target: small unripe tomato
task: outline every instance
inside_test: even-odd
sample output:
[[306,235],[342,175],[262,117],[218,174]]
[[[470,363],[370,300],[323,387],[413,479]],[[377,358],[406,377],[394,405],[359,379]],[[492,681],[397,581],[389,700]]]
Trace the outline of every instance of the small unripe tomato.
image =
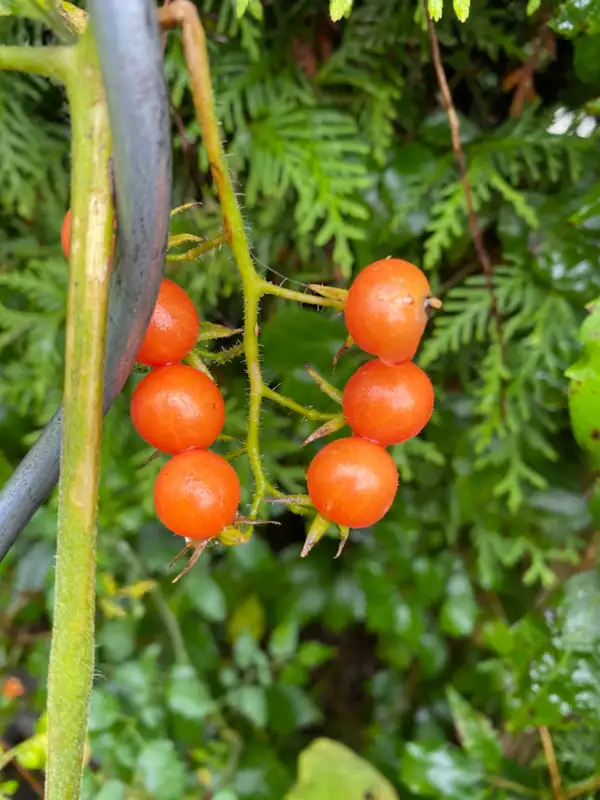
[[137,362],[150,366],[163,366],[180,360],[191,351],[196,342],[199,329],[199,319],[191,298],[180,286],[165,277],[161,283],[156,304],[137,356]]
[[377,359],[363,365],[350,378],[343,392],[343,409],[344,415],[354,434],[364,437],[385,446],[403,442],[418,434],[425,426],[432,415],[434,403],[434,392],[430,379],[424,371],[411,361],[390,366]]
[[133,392],[131,403],[131,415],[134,426],[141,437],[159,451],[172,454],[193,448],[205,448],[210,446],[221,432],[225,419],[225,406],[221,393],[215,383],[207,375],[181,363],[158,368],[143,378]]
[[234,521],[239,503],[241,492],[239,479],[233,467],[219,455],[207,450],[195,449],[176,455],[161,468],[154,485],[154,501],[157,514],[162,523],[174,533],[192,539],[202,541],[218,535],[223,528]]
[[71,224],[72,211],[69,207],[64,217],[61,229],[61,245],[64,253],[67,259],[69,258],[70,252]]
[[348,331],[358,346],[365,351],[377,356],[386,363],[398,363],[410,360],[414,357],[428,320],[426,300],[431,296],[429,284],[423,272],[413,264],[399,259],[385,259],[373,263],[362,270],[350,286],[345,307],[345,320]]
[[392,505],[398,487],[398,473],[393,460],[383,447],[359,437],[350,437],[333,441],[320,450],[310,464],[307,474],[308,493],[317,511],[329,521],[353,528],[360,528],[372,525],[384,516]]

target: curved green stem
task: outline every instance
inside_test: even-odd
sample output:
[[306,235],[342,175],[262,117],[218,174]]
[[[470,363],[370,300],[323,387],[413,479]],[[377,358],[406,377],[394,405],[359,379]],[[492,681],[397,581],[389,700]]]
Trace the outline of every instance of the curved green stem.
[[297,302],[324,307],[330,307],[340,311],[340,303],[335,299],[296,291],[288,289],[265,280],[261,279],[260,284],[261,294],[267,294],[277,296]]
[[93,37],[88,31],[71,51],[67,85],[73,121],[72,230],[67,321],[64,415],[59,503],[55,604],[48,685],[48,761],[46,779],[46,800],[62,800],[79,797],[90,694],[92,688],[94,653],[95,552],[105,345],[112,228],[111,188],[109,178],[110,134],[107,110]]
[[263,386],[263,397],[271,400],[295,412],[308,419],[315,421],[331,419],[334,415],[330,413],[322,412],[306,407],[268,387],[269,386]]
[[50,47],[16,46],[2,45],[0,49],[0,70],[20,71],[55,79],[65,83],[67,79],[70,61],[70,48],[64,46]]

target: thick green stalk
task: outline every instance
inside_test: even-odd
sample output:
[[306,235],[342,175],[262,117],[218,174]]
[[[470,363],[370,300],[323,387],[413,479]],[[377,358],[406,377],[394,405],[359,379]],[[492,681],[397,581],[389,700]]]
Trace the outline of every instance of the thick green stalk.
[[66,83],[70,56],[70,48],[62,46],[50,47],[14,46],[2,45],[0,49],[0,70],[20,71],[56,79]]
[[88,29],[73,49],[67,83],[73,126],[72,225],[66,347],[66,363],[59,505],[55,603],[48,687],[48,759],[45,794],[47,800],[74,800],[79,798],[94,660],[95,554],[105,343],[112,229],[111,192],[109,178],[110,135],[107,110],[93,37]]

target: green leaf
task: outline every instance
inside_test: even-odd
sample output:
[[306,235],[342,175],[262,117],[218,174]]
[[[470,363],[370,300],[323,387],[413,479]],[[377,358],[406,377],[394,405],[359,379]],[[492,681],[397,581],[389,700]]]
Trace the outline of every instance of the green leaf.
[[238,19],[242,18],[248,9],[250,4],[250,0],[236,0],[236,15]]
[[562,649],[593,653],[597,652],[600,644],[600,574],[597,567],[580,573],[568,579],[564,584],[562,597],[557,609],[559,615],[558,622],[560,630],[560,642]]
[[167,692],[167,704],[171,711],[186,719],[201,720],[215,710],[215,704],[207,688],[199,679],[193,667],[186,665],[175,665],[171,670],[168,681]]
[[262,729],[266,726],[268,718],[268,710],[266,693],[264,688],[260,686],[242,686],[229,693],[227,700],[229,705],[257,727]]
[[428,6],[431,19],[437,22],[442,18],[443,10],[443,0],[429,0]]
[[298,645],[299,630],[298,623],[294,620],[286,620],[278,625],[274,630],[269,641],[268,651],[275,659],[284,660],[289,658],[296,653]]
[[227,610],[225,596],[220,586],[210,575],[206,573],[198,581],[190,583],[186,585],[186,593],[195,609],[204,617],[212,622],[221,622],[225,620],[227,614]]
[[541,0],[528,0],[528,3],[526,11],[527,15],[530,16],[534,14],[541,6]]
[[144,788],[148,790],[156,800],[180,800],[184,795],[186,781],[184,768],[175,749],[173,742],[166,740],[154,740],[145,746],[140,754],[137,765],[137,772]]
[[251,636],[255,641],[259,641],[264,634],[266,626],[266,618],[265,611],[257,595],[253,594],[246,598],[234,611],[230,618],[228,625],[228,634],[231,642],[233,642],[245,633]]
[[117,698],[113,695],[105,691],[95,688],[92,694],[90,708],[90,716],[88,728],[90,732],[96,732],[106,730],[112,727],[117,721],[121,715],[121,709]]
[[349,15],[353,5],[353,0],[330,0],[330,15],[332,20],[336,22]]
[[481,778],[481,771],[477,764],[452,747],[429,748],[419,743],[408,743],[402,756],[400,774],[402,780],[413,794],[426,797],[445,798],[449,800],[463,800],[472,795],[472,791]]
[[468,19],[470,8],[470,0],[453,0],[453,4],[455,13],[459,21],[464,23]]
[[393,787],[381,773],[367,761],[342,744],[326,738],[319,738],[314,741],[299,755],[298,776],[296,783],[283,800],[331,800],[335,798],[344,798],[344,800],[361,800],[372,797],[382,800],[398,800],[398,796]]
[[571,380],[569,391],[569,408],[574,437],[583,450],[587,450],[592,466],[600,468],[600,421],[598,411],[600,407],[600,302],[596,301],[596,305],[581,327],[579,338],[583,345],[580,359],[568,369],[566,374]]
[[442,630],[453,636],[467,636],[473,631],[478,612],[478,608],[472,587],[463,565],[457,562],[447,584],[447,597],[442,607],[440,621]]
[[100,791],[95,795],[94,800],[126,800],[127,796],[127,786],[120,781],[114,780],[109,780],[104,785]]
[[452,687],[447,687],[447,695],[455,725],[462,745],[469,755],[481,763],[490,771],[496,771],[500,765],[502,756],[499,738],[490,721],[482,714],[478,712]]

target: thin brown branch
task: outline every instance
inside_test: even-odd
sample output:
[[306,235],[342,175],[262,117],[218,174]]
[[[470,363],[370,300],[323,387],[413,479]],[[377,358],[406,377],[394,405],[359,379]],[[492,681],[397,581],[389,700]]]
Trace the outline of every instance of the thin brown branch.
[[468,179],[466,159],[462,147],[460,137],[460,124],[441,58],[440,49],[434,23],[429,14],[428,0],[424,0],[425,14],[434,67],[440,90],[442,102],[447,114],[450,128],[452,145],[463,191],[474,246],[485,276],[490,298],[491,315],[494,319],[499,343],[503,350],[503,338],[502,321],[498,306],[494,282],[493,267],[491,259],[485,245],[473,203],[471,187]]
[[539,730],[540,737],[550,776],[552,785],[553,795],[556,800],[565,800],[565,795],[563,791],[561,779],[553,744],[549,729],[545,726],[541,726]]

